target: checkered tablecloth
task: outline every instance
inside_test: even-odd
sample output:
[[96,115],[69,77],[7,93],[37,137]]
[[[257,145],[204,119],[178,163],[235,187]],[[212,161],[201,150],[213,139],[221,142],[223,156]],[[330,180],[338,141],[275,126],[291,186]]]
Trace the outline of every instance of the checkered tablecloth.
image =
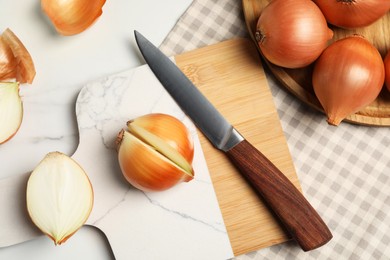
[[[310,252],[304,252],[292,242],[285,243],[237,257],[239,259],[390,259],[390,127],[368,127],[342,123],[337,127],[330,126],[326,123],[324,115],[315,111],[304,104],[287,91],[266,71],[269,84],[299,179],[305,196],[318,211],[333,233],[334,238],[326,245]],[[236,37],[248,37],[242,11],[241,1],[233,0],[195,0],[183,15],[161,45],[161,49],[169,56]]]

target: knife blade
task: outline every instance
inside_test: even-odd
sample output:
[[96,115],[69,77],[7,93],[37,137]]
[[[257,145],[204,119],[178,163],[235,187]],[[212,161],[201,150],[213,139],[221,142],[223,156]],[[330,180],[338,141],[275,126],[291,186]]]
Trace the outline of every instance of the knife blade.
[[216,148],[224,152],[242,175],[251,185],[257,193],[274,213],[290,236],[297,242],[304,251],[312,250],[326,244],[332,237],[330,230],[316,211],[303,195],[273,163],[251,144],[228,122],[175,64],[138,31],[134,31],[136,41],[140,51],[146,62],[163,86],[181,108]]

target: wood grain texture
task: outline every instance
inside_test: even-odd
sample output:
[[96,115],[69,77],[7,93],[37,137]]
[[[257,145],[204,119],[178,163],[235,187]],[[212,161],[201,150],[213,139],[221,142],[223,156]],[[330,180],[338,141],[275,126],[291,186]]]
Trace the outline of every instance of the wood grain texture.
[[313,250],[327,243],[332,237],[330,230],[315,210],[302,194],[274,164],[259,151],[251,145],[248,141],[244,140],[235,146],[226,153],[235,166],[239,169],[241,174],[250,182],[252,186],[259,194],[278,217],[281,222],[290,235],[295,239],[304,251]]
[[[313,108],[322,112],[324,111],[314,93],[311,81],[313,64],[300,69],[288,69],[277,66],[269,62],[264,57],[263,59],[266,65],[280,82],[293,94],[299,99]],[[351,30],[344,29],[333,26],[328,26],[334,31],[334,37],[329,44],[337,40],[353,34],[358,34],[362,35],[374,45],[379,51],[383,58],[390,47],[390,11],[385,16],[370,26]],[[383,126],[390,126],[390,92],[384,88],[376,100],[372,103],[362,110],[346,118],[345,121],[362,125]],[[261,12],[271,0],[242,0],[244,16],[248,30],[256,47],[258,46],[254,37],[257,22]],[[261,53],[260,49],[257,50]]]
[[[290,180],[300,190],[299,183],[280,123],[260,60],[257,50],[251,41],[246,39],[236,39],[199,49],[176,56],[176,62],[183,71],[228,120],[233,124],[242,135],[258,149],[262,151]],[[215,149],[199,131],[201,142],[221,210],[235,256],[283,242],[289,239],[279,223],[252,188],[235,168],[225,154]]]

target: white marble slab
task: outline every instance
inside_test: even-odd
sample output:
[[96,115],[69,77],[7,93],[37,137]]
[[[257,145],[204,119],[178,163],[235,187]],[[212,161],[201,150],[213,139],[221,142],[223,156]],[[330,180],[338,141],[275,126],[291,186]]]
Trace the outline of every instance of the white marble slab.
[[[227,259],[233,257],[229,240],[197,134],[195,126],[183,113],[154,76],[147,65],[135,69],[104,78],[87,85],[81,90],[76,103],[76,112],[79,129],[80,143],[73,157],[87,172],[93,185],[95,196],[95,204],[87,224],[97,227],[105,233],[117,259]],[[195,172],[195,179],[187,183],[182,183],[169,190],[163,192],[145,193],[134,188],[125,181],[118,166],[115,144],[116,135],[125,125],[128,120],[145,114],[154,112],[170,114],[180,119],[190,130],[195,142],[195,152],[193,164]],[[18,226],[22,233],[31,228],[27,225],[23,232],[23,223]],[[23,240],[27,238],[24,232]],[[12,204],[8,210],[12,211]],[[19,216],[21,212],[13,214]],[[15,231],[15,222],[12,228]],[[31,237],[36,235],[33,231]],[[0,186],[4,186],[4,182]]]

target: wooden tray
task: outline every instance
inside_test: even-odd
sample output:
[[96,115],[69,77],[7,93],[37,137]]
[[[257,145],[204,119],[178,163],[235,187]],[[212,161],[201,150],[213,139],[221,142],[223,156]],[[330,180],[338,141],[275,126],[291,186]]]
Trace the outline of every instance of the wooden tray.
[[[277,66],[269,62],[263,57],[265,63],[274,75],[288,90],[302,101],[312,107],[323,112],[322,108],[314,93],[311,80],[312,65],[299,69],[288,69]],[[367,27],[351,30],[343,29],[328,25],[334,32],[334,36],[331,42],[335,41],[349,35],[356,34],[362,35],[372,43],[379,51],[383,58],[390,48],[390,12],[389,12],[378,21]],[[345,121],[358,124],[376,126],[390,126],[390,94],[385,87],[378,98],[364,109],[346,118]],[[259,51],[261,52],[254,37],[254,33],[256,29],[256,25],[261,12],[264,8],[271,0],[242,0],[243,10],[248,30]]]

